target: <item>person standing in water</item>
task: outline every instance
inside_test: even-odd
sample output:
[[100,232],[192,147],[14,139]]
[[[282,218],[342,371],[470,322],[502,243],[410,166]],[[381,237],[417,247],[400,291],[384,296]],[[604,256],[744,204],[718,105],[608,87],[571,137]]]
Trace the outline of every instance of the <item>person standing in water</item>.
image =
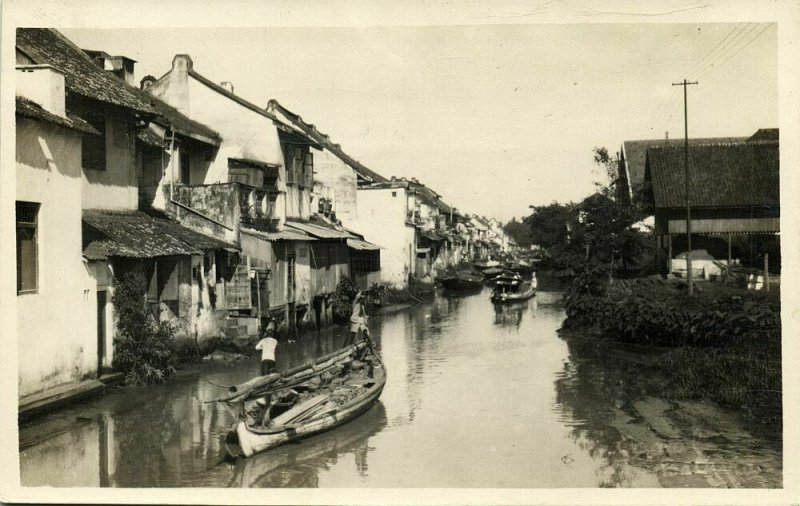
[[358,332],[361,331],[364,338],[369,338],[369,332],[367,324],[367,317],[364,297],[363,292],[359,291],[356,296],[353,302],[353,308],[350,320],[350,332],[348,337],[345,342],[345,347],[355,343]]
[[269,317],[266,319],[267,323],[262,334],[262,339],[256,345],[255,349],[262,351],[261,368],[261,375],[267,375],[275,372],[277,340],[275,337],[275,327],[274,320]]

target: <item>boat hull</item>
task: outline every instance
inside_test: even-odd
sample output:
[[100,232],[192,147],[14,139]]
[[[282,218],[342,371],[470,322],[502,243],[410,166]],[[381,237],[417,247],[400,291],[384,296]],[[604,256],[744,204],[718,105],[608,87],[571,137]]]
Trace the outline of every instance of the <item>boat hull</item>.
[[535,296],[536,292],[536,288],[532,288],[524,292],[518,293],[514,293],[492,294],[491,300],[496,303],[509,303],[527,300]]
[[357,417],[371,407],[380,396],[385,385],[386,378],[384,373],[380,378],[376,378],[376,384],[371,387],[362,395],[337,408],[334,412],[324,413],[292,428],[269,434],[257,433],[250,429],[244,421],[238,422],[234,430],[236,434],[239,449],[246,458],[253,455],[289,442],[307,437],[329,430],[346,423]]

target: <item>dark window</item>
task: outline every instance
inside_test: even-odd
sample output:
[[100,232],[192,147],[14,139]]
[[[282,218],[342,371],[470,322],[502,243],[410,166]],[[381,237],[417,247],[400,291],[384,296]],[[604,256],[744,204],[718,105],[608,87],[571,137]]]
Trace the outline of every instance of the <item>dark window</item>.
[[102,113],[89,113],[84,115],[84,119],[94,127],[101,135],[85,134],[82,139],[82,166],[87,169],[100,170],[106,170],[106,125],[105,118]]
[[17,293],[34,292],[38,289],[38,250],[37,246],[38,236],[37,231],[39,203],[21,202],[17,201],[16,206],[16,241]]
[[181,150],[180,155],[180,183],[187,185],[191,184],[190,183],[190,169],[191,167],[189,154]]

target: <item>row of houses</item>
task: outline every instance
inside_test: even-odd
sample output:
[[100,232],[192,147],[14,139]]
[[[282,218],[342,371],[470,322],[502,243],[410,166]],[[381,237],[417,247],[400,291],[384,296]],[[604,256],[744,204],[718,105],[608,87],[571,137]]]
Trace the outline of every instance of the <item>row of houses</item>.
[[365,289],[377,283],[404,290],[412,279],[430,282],[445,268],[508,250],[512,245],[496,221],[464,214],[444,202],[440,195],[415,179],[384,177],[361,164],[310,123],[273,99],[262,108],[235,94],[232,83],[213,81],[198,71],[189,55],[175,55],[170,69],[160,77],[134,78],[135,60],[80,48],[53,29],[18,29],[16,41],[16,202],[17,323],[20,399],[28,398],[109,371],[113,362],[115,320],[113,299],[115,282],[129,274],[146,284],[146,299],[155,316],[174,325],[179,338],[199,341],[257,335],[263,315],[272,315],[288,333],[307,325],[320,326],[331,320],[330,295],[345,276]]
[[[738,264],[762,271],[766,262],[770,271],[780,273],[780,170],[779,132],[777,128],[759,130],[748,137],[696,138],[688,140],[689,201],[691,212],[692,250],[704,249],[712,257],[728,264]],[[639,206],[653,216],[658,268],[661,272],[672,272],[676,266],[675,258],[686,251],[686,174],[683,139],[623,141],[619,155],[619,176],[616,199],[627,204]]]

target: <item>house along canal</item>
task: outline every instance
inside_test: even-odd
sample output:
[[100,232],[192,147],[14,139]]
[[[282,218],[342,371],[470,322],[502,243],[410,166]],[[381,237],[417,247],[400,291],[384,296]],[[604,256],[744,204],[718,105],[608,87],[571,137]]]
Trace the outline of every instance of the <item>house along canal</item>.
[[[526,303],[496,309],[484,292],[462,297],[437,296],[432,302],[374,317],[371,322],[374,339],[382,351],[390,378],[378,403],[358,419],[326,433],[234,462],[224,460],[224,437],[235,416],[223,405],[206,402],[223,392],[218,386],[239,383],[255,375],[260,367],[255,357],[228,363],[205,363],[187,367],[165,385],[146,388],[111,388],[105,396],[65,408],[20,428],[21,485],[141,487],[610,487],[781,487],[782,458],[780,441],[771,441],[755,434],[736,415],[704,403],[624,398],[617,374],[606,361],[586,353],[556,334],[564,318],[559,293],[543,291]],[[344,337],[344,328],[318,332],[279,346],[279,370],[337,349]]]

